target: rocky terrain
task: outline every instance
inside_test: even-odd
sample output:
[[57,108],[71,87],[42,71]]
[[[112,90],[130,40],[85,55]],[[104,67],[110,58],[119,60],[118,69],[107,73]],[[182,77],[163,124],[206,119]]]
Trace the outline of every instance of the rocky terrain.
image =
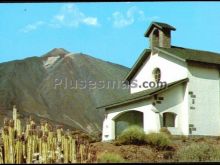
[[[220,162],[220,154],[219,150],[220,146],[220,137],[189,137],[189,138],[182,136],[171,137],[171,148],[167,149],[159,149],[150,145],[115,145],[114,142],[98,142],[90,144],[91,148],[91,153],[95,153],[97,159],[96,159],[95,163],[99,162],[98,157],[104,153],[112,153],[115,155],[120,155],[121,158],[123,158],[123,163],[171,163],[188,162],[186,163],[193,162]],[[118,161],[108,161],[114,163]],[[111,160],[115,160],[112,157]],[[215,149],[212,148],[215,147]],[[105,163],[107,162],[102,162]]]

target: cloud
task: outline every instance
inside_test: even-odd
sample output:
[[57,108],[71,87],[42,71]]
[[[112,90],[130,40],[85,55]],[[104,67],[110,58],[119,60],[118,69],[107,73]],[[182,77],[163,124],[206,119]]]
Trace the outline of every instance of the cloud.
[[56,14],[55,19],[57,19],[57,20],[62,22],[63,21],[65,16],[63,15],[57,15]]
[[31,24],[26,25],[25,27],[21,29],[22,32],[27,33],[31,31],[33,31],[40,27],[41,26],[45,24],[43,21],[39,21],[35,22]]
[[113,26],[119,28],[127,26],[133,24],[134,20],[134,18],[132,17],[127,17],[129,16],[126,17],[121,13],[117,11],[118,12],[114,12],[112,15],[113,21]]
[[86,25],[90,25],[95,26],[99,25],[97,18],[91,17],[87,17],[83,19],[82,22],[86,24]]
[[51,22],[51,25],[57,27],[77,27],[81,24],[83,24],[89,26],[96,26],[100,25],[97,17],[93,17],[89,16],[86,15],[77,8],[76,5],[72,4],[64,4],[58,14],[54,16]]
[[52,28],[71,27],[75,27],[75,28],[82,24],[89,26],[99,26],[100,24],[97,17],[88,16],[79,10],[76,5],[72,4],[67,4],[63,5],[56,15],[51,17],[48,21],[42,22],[44,21],[38,21],[27,25],[20,30],[25,33],[27,33],[36,30],[40,27],[44,25]]
[[117,28],[121,28],[126,27],[133,24],[136,21],[140,21],[153,20],[151,19],[155,20],[160,18],[157,16],[150,17],[146,17],[144,11],[140,10],[138,7],[134,6],[130,8],[124,13],[117,11],[113,13],[111,18],[109,19],[111,19],[113,23],[113,27]]

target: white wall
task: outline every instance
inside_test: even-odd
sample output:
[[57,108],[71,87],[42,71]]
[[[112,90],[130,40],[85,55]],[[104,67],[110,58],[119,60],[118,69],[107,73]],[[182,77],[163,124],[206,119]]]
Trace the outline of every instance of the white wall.
[[[192,104],[192,99],[190,95],[189,96],[189,114],[190,112],[189,124],[193,124],[196,129],[195,131],[192,131],[192,135],[212,135],[216,136],[220,135],[220,105],[219,100],[220,100],[219,96],[220,92],[219,87],[219,71],[217,68],[208,66],[207,65],[197,64],[189,64],[189,91],[192,91],[196,96],[195,100],[195,104]],[[190,105],[196,108],[194,110],[190,109]]]
[[137,88],[131,88],[130,91],[132,93],[138,92],[144,90],[146,90],[146,88],[142,87],[143,82],[146,81],[153,81],[152,74],[153,69],[157,67],[160,68],[161,72],[161,81],[165,81],[168,83],[182,79],[187,78],[187,71],[186,64],[185,62],[165,54],[161,53],[157,54],[155,54],[150,56],[149,60],[146,61],[136,74],[131,81],[131,85],[132,83],[136,83],[137,84]]
[[151,104],[152,103],[152,99],[148,99],[148,100],[143,101],[132,104],[126,106],[122,106],[118,108],[116,108],[112,110],[108,110],[106,111],[107,115],[107,118],[104,120],[103,125],[103,131],[102,140],[105,141],[115,139],[115,126],[114,119],[117,118],[118,115],[124,112],[134,110],[141,112],[143,112],[144,119],[143,120],[144,123],[143,124],[144,131],[147,133],[152,132],[156,132],[160,129],[159,120],[158,114],[152,111],[153,108]]
[[[220,136],[220,94],[219,69],[213,66],[199,63],[187,63],[164,54],[151,55],[150,59],[146,61],[136,74],[131,82],[137,80],[139,86],[145,81],[152,81],[152,70],[157,67],[161,69],[161,81],[165,81],[168,83],[189,77],[189,82],[181,85],[176,86],[158,95],[158,97],[164,97],[161,103],[154,106],[152,106],[152,102],[154,102],[154,97],[144,101],[113,109],[107,111],[107,117],[103,123],[103,140],[111,140],[115,138],[115,131],[114,118],[122,112],[125,111],[136,110],[144,113],[144,130],[146,133],[151,132],[158,132],[162,125],[161,116],[166,112],[172,112],[177,114],[176,124],[176,128],[168,128],[173,134],[184,135],[190,135],[189,128],[191,123],[196,130],[192,131],[192,135],[197,135]],[[146,88],[131,88],[131,93],[135,93],[141,91],[146,90]],[[189,92],[193,92],[196,98],[192,98]],[[160,113],[154,113],[155,108]],[[191,104],[193,99],[195,100],[195,104]],[[196,109],[191,109],[190,107],[194,107]],[[104,136],[108,135],[108,137]]]
[[[151,103],[155,101],[153,97],[140,102],[134,103],[129,105],[123,106],[109,110],[106,111],[108,117],[104,120],[103,125],[103,138],[102,136],[103,141],[107,141],[110,140],[115,139],[115,126],[114,119],[119,115],[124,112],[134,110],[141,112],[143,112],[144,119],[143,122],[144,131],[147,133],[154,132],[159,132],[160,129],[162,125],[162,118],[163,113],[168,112],[172,112],[176,114],[177,114],[176,127],[174,128],[168,128],[171,132],[173,134],[184,135],[188,135],[188,106],[187,85],[186,83],[184,84],[180,84],[171,88],[160,94],[158,94],[158,97],[162,97],[165,99],[163,100],[162,100],[161,104],[156,104],[154,107]],[[157,112],[159,113],[155,113],[155,111]]]
[[161,127],[163,123],[162,119],[163,113],[167,112],[171,112],[176,114],[177,115],[176,117],[175,128],[168,128],[172,134],[184,135],[188,135],[188,110],[187,83],[183,83],[173,87],[162,93],[157,96],[158,97],[162,97],[165,99],[161,101],[161,104],[156,104],[155,106],[158,111],[159,111],[161,119]]

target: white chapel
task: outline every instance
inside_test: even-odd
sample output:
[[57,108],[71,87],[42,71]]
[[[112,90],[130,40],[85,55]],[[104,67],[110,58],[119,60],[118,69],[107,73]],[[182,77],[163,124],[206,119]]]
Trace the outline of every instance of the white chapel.
[[[135,82],[137,86],[130,88],[130,95],[103,106],[102,107],[105,111],[105,117],[103,124],[102,140],[107,141],[115,139],[123,130],[132,125],[138,125],[147,133],[154,132],[158,132],[162,127],[166,127],[173,135],[195,135],[216,136],[220,136],[220,54],[206,51],[190,49],[171,45],[171,32],[176,30],[174,27],[165,23],[156,22],[152,22],[144,35],[149,38],[150,48],[144,49],[140,56],[135,63],[124,80],[130,85]],[[166,87],[143,87],[143,82],[166,82]]]

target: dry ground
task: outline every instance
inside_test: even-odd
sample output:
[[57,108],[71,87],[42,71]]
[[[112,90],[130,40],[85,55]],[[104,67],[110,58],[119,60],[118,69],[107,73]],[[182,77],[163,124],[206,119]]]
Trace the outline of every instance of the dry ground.
[[116,153],[120,155],[128,162],[132,162],[143,163],[143,162],[148,163],[153,162],[151,163],[162,162],[176,162],[178,161],[175,156],[176,152],[181,148],[185,146],[187,146],[193,143],[199,144],[202,143],[213,144],[220,147],[220,137],[193,137],[189,138],[183,137],[172,137],[172,147],[171,149],[161,150],[157,149],[154,147],[147,145],[138,146],[136,145],[125,145],[117,146],[112,142],[97,142],[93,143],[90,145],[91,149],[91,152],[95,153],[96,157],[101,154],[101,153],[106,152]]

